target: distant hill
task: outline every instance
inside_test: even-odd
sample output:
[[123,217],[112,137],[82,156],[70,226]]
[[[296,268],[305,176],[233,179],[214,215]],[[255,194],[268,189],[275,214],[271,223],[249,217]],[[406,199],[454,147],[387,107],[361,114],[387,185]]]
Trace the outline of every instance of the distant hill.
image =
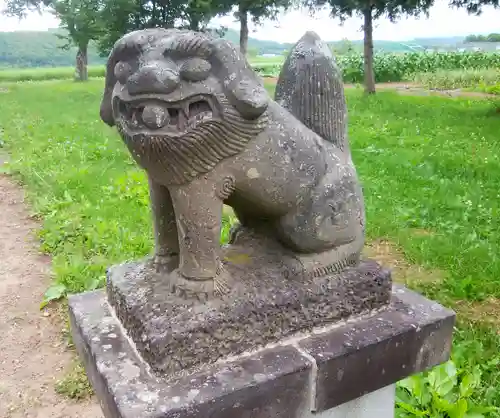
[[[62,33],[58,29],[40,32],[28,31],[12,32],[0,32],[0,68],[11,67],[49,67],[74,66],[76,51],[74,47],[67,50],[60,49],[66,43],[56,35]],[[291,44],[283,44],[278,42],[249,38],[249,49],[253,49],[260,54],[275,54],[279,55],[291,47]],[[95,47],[92,44],[89,49],[89,65],[99,65],[104,64],[105,58],[99,56]],[[232,30],[228,30],[224,37],[238,45],[239,43],[239,32]]]
[[[51,30],[38,32],[32,31],[6,32],[0,32],[0,68],[5,67],[49,67],[74,66],[76,51],[74,47],[67,50],[60,49],[66,42],[57,36],[59,30]],[[105,60],[99,57],[95,48],[92,45],[89,49],[89,64],[102,64]]]
[[[33,67],[50,67],[73,66],[76,52],[75,47],[67,50],[60,49],[65,42],[56,35],[61,31],[56,29],[43,32],[0,32],[0,68],[12,67],[16,68]],[[464,37],[452,37],[448,38],[422,38],[404,42],[386,41],[382,40],[373,42],[376,53],[380,51],[398,53],[423,50],[425,48],[438,48],[455,49],[464,42]],[[292,43],[282,43],[270,40],[261,40],[249,37],[249,50],[258,55],[268,54],[275,55],[281,55],[292,47]],[[338,41],[331,43],[332,47],[342,54],[347,46],[360,53],[363,48],[363,41]],[[89,65],[103,65],[106,59],[99,56],[95,47],[91,45],[89,49]],[[224,37],[238,45],[239,41],[239,32],[229,28]]]
[[[276,54],[278,55],[291,48],[293,44],[282,43],[274,41],[268,40],[260,40],[255,38],[249,37],[248,46],[248,50],[256,50],[260,54]],[[232,42],[236,45],[239,45],[239,32],[235,30],[231,29],[227,29],[224,38]]]

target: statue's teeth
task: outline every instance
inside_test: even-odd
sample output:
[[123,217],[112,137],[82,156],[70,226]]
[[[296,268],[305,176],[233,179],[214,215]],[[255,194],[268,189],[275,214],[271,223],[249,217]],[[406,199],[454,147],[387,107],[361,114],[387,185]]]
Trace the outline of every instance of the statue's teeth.
[[183,113],[186,120],[189,119],[189,103],[184,103],[181,110],[181,113]]
[[148,128],[155,129],[159,129],[163,127],[168,123],[170,119],[169,114],[167,109],[161,106],[157,105],[146,105],[142,113],[142,119],[144,123]]
[[189,120],[184,108],[178,113],[178,119],[177,126],[180,131],[183,131],[186,127],[189,121]]

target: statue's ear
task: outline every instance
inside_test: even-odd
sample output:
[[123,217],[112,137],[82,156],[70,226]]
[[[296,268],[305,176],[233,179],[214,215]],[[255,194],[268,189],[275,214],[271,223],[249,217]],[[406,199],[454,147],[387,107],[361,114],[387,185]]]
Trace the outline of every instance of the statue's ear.
[[103,94],[101,101],[100,110],[100,114],[101,120],[111,127],[115,124],[114,122],[112,106],[112,94],[116,80],[114,73],[114,67],[115,63],[109,60],[106,67],[105,82],[105,86]]
[[263,86],[251,78],[241,77],[242,78],[231,81],[226,85],[225,94],[231,104],[236,108],[243,118],[248,119],[255,119],[262,115],[267,109],[269,102],[269,95]]
[[105,73],[105,86],[100,107],[100,116],[103,122],[110,126],[115,126],[113,115],[112,104],[112,95],[114,87],[117,81],[115,74],[115,67],[118,62],[123,56],[131,55],[137,55],[141,47],[141,41],[149,35],[152,30],[135,31],[128,33],[116,41],[108,57]]
[[223,83],[225,95],[229,101],[239,112],[244,119],[254,119],[262,115],[266,110],[269,104],[270,98],[260,79],[251,68],[246,59],[232,44],[225,40],[221,39],[215,39],[213,45],[212,65],[217,75]]

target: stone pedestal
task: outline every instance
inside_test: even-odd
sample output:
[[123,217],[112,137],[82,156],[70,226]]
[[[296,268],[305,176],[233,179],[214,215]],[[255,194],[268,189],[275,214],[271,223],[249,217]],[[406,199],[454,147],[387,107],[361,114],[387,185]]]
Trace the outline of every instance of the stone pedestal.
[[187,370],[194,371],[224,359],[233,356],[293,337],[318,327],[386,307],[390,301],[392,280],[390,273],[373,260],[365,260],[355,267],[345,269],[342,273],[318,276],[299,274],[282,274],[283,253],[279,253],[274,257],[263,251],[253,254],[247,249],[236,252],[231,246],[231,253],[225,257],[224,267],[233,279],[228,293],[222,298],[216,298],[202,302],[177,296],[168,289],[168,278],[157,274],[149,268],[147,263],[139,262],[124,263],[110,268],[107,275],[107,299],[118,319],[123,325],[143,359],[147,362],[155,375],[171,377]]
[[[224,332],[210,351],[221,350],[223,356],[190,357],[189,344],[194,352],[208,340],[202,331],[207,329],[207,324],[188,327],[188,322],[195,317],[196,309],[184,311],[183,316],[173,316],[168,312],[155,316],[146,313],[159,312],[164,308],[157,297],[151,308],[141,308],[140,300],[147,305],[147,290],[133,303],[125,288],[125,281],[107,287],[115,296],[122,294],[122,306],[128,306],[126,317],[143,323],[142,329],[149,332],[135,332],[138,328],[118,319],[117,312],[123,319],[124,312],[113,308],[116,301],[102,290],[69,297],[70,315],[74,340],[107,418],[168,418],[218,417],[287,418],[297,417],[344,418],[392,417],[394,405],[394,382],[443,362],[449,358],[455,316],[453,312],[398,285],[389,287],[387,301],[376,308],[308,327],[302,323],[300,331],[293,329],[294,320],[284,333],[265,342],[258,334],[277,326],[263,320],[260,330],[240,337],[244,344],[238,350]],[[146,361],[143,353],[160,353],[157,347],[163,347],[163,361]],[[261,343],[250,349],[248,343],[252,338]],[[381,273],[372,280],[388,276]],[[339,307],[332,302],[331,312]],[[352,295],[347,292],[345,297],[348,301]],[[169,318],[175,322],[165,325]],[[203,358],[203,364],[194,360]]]

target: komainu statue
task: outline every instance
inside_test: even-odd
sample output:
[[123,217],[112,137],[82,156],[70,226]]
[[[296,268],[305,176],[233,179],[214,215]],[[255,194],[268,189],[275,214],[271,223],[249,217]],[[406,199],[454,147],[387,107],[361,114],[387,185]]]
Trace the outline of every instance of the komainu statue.
[[[218,359],[271,343],[300,332],[387,306],[390,299],[392,284],[389,272],[373,261],[360,257],[364,242],[365,212],[362,192],[351,157],[347,135],[347,112],[341,75],[328,47],[314,33],[308,32],[293,47],[280,73],[274,101],[239,50],[228,41],[202,33],[172,29],[149,29],[130,33],[117,42],[108,60],[104,94],[101,105],[101,117],[109,126],[116,126],[132,156],[148,175],[155,237],[155,256],[114,266],[107,273],[107,300],[152,371],[169,375],[213,363]],[[222,213],[230,205],[239,221],[231,230],[229,244],[220,245]]]
[[[227,41],[201,33],[171,29],[149,29],[128,34],[116,43],[108,62],[101,117],[108,124],[116,127],[133,157],[148,175],[155,236],[155,254],[143,260],[131,260],[109,267],[105,289],[70,296],[68,303],[74,340],[107,417],[160,418],[226,417],[285,418],[319,415],[340,416],[350,400],[356,405],[372,403],[364,397],[368,392],[387,417],[394,411],[394,381],[448,360],[455,314],[397,285],[393,287],[390,271],[361,255],[364,242],[365,214],[362,191],[352,162],[347,137],[347,112],[341,75],[327,46],[313,33],[307,32],[293,47],[279,76],[274,101],[270,98],[262,82],[236,48]],[[220,245],[222,214],[231,206],[239,221],[231,231],[228,244]]]
[[[358,264],[364,241],[365,216],[362,192],[351,157],[347,134],[347,112],[341,75],[328,47],[313,33],[307,32],[290,52],[277,82],[275,100],[271,99],[262,82],[236,47],[228,41],[202,33],[172,29],[149,29],[130,33],[117,42],[108,61],[105,87],[100,114],[104,122],[111,126],[115,125],[133,157],[148,175],[156,241],[153,265],[178,295],[201,295],[205,298],[230,292],[238,279],[225,264],[244,264],[247,259],[259,260],[251,271],[259,270],[265,276],[265,270],[279,261],[281,275],[291,279],[331,275]],[[232,232],[230,245],[222,248],[219,243],[223,204],[232,207],[240,223]],[[239,247],[239,255],[230,253]]]

